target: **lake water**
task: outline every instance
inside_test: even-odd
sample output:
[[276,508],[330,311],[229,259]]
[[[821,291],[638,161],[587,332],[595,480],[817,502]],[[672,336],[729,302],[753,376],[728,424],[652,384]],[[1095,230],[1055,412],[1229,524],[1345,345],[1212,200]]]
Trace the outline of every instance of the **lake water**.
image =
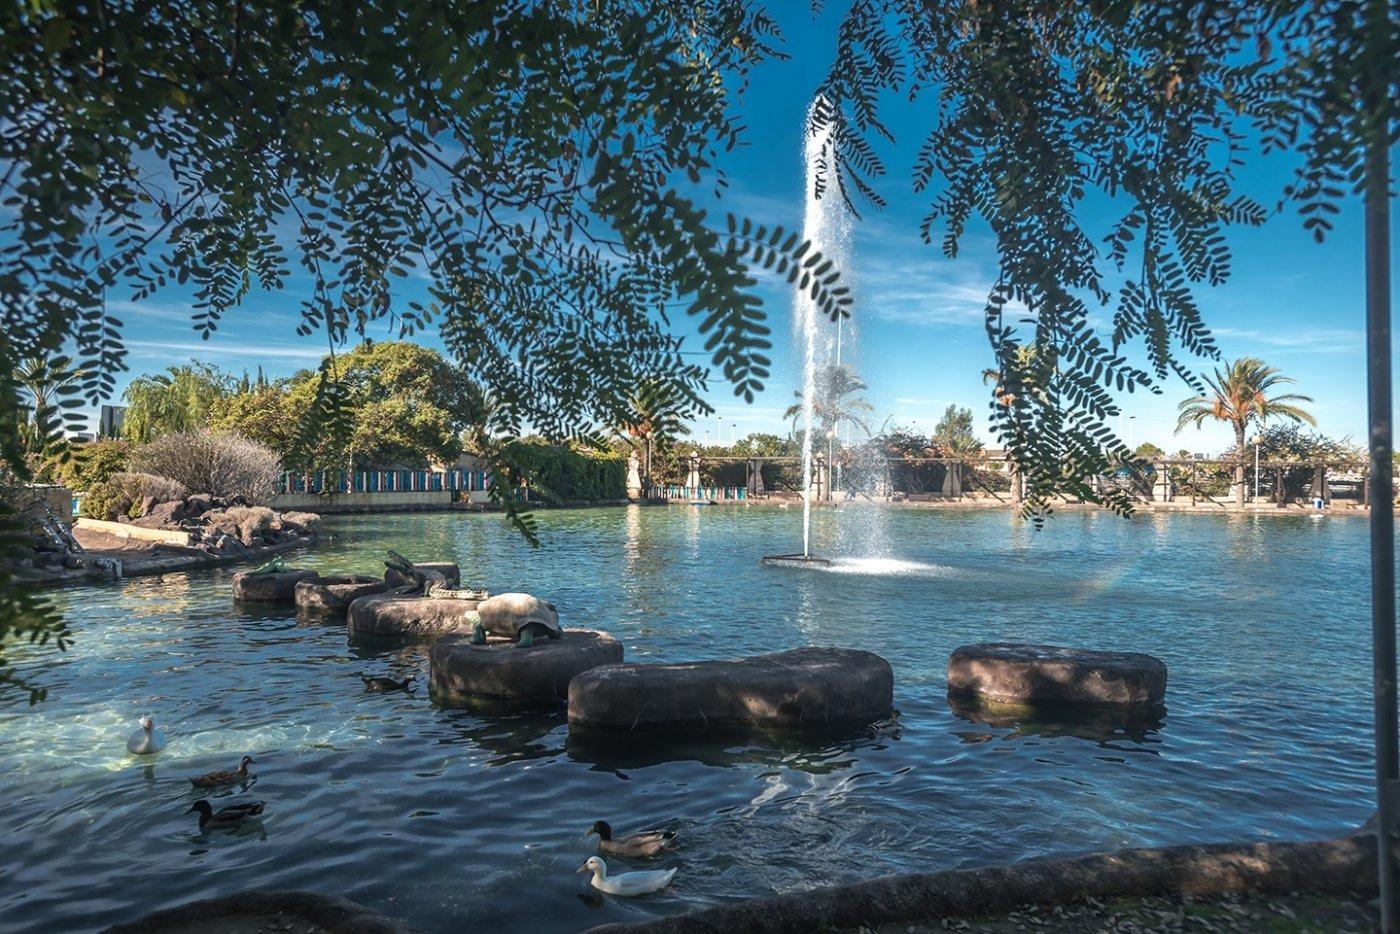
[[[50,686],[52,699],[32,709],[13,694],[0,695],[0,930],[87,931],[187,900],[254,888],[308,888],[348,896],[428,930],[563,931],[886,873],[937,870],[1135,845],[1337,835],[1368,817],[1371,734],[1366,525],[1362,519],[1060,513],[1041,532],[1001,511],[818,510],[813,538],[820,553],[873,554],[884,560],[838,565],[837,572],[760,568],[760,555],[793,550],[802,517],[795,509],[674,506],[541,513],[542,548],[533,551],[494,515],[436,514],[329,519],[322,542],[295,563],[329,571],[376,572],[389,546],[419,560],[458,560],[465,585],[532,591],[557,603],[563,623],[605,629],[619,637],[630,661],[704,660],[815,644],[867,648],[892,661],[903,733],[816,743],[728,743],[604,752],[570,743],[563,713],[495,715],[436,707],[422,687],[413,694],[364,694],[360,674],[426,675],[426,648],[352,644],[343,626],[297,622],[290,610],[242,611],[229,602],[230,569],[63,591],[78,641],[68,653],[21,650],[22,671]],[[1169,664],[1168,710],[1161,720],[1131,724],[979,722],[951,709],[944,693],[947,654],[960,643],[1005,639],[1151,652]],[[625,831],[665,823],[680,830],[684,846],[659,864],[680,867],[671,891],[637,900],[594,899],[575,870],[592,851],[584,830],[599,818]],[[257,758],[255,784],[225,797],[268,801],[262,828],[203,837],[196,830],[187,776],[234,765],[245,752]],[[124,738],[147,710],[163,725],[171,745],[149,765],[125,755]]]

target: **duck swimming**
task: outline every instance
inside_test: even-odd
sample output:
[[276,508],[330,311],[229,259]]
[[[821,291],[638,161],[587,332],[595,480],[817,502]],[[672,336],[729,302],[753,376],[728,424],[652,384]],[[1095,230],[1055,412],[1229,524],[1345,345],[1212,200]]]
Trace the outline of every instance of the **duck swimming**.
[[410,676],[400,681],[385,677],[378,677],[360,676],[364,683],[366,692],[383,693],[395,691],[409,691],[415,676]]
[[612,829],[608,822],[599,820],[595,822],[589,830],[588,834],[597,834],[599,838],[599,850],[605,853],[632,858],[650,858],[675,847],[677,843],[677,831],[653,830],[614,837]]
[[249,777],[248,766],[256,761],[250,756],[243,756],[238,770],[223,770],[213,771],[188,779],[195,788],[210,788],[233,784],[247,781]]
[[228,806],[214,813],[208,800],[200,799],[193,804],[187,813],[198,813],[200,830],[211,829],[233,829],[239,827],[246,821],[262,814],[265,807],[265,801],[258,801]]
[[139,720],[139,728],[130,735],[127,742],[127,751],[134,755],[148,755],[160,752],[168,745],[162,731],[155,728],[152,716],[146,715]]
[[608,877],[606,863],[602,858],[595,856],[590,858],[579,868],[578,873],[592,872],[591,883],[593,887],[607,894],[629,897],[647,894],[661,890],[669,884],[677,872],[675,868],[651,871],[626,872]]

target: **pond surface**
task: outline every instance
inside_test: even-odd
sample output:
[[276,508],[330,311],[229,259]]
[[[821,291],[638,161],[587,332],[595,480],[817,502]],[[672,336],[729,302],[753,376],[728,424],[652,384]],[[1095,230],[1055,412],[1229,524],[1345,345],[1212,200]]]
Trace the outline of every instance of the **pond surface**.
[[[530,591],[554,600],[565,623],[606,629],[623,641],[629,661],[685,661],[824,644],[872,649],[893,662],[903,733],[819,743],[685,745],[607,753],[570,743],[563,714],[496,716],[435,706],[426,694],[364,694],[360,674],[426,675],[426,648],[351,644],[343,626],[297,622],[290,610],[244,611],[231,606],[229,569],[63,591],[78,640],[68,653],[22,650],[22,671],[50,686],[52,699],[32,709],[12,694],[0,695],[0,930],[88,931],[187,900],[252,888],[307,888],[348,896],[428,930],[564,931],[879,874],[945,869],[1118,847],[1191,841],[1326,837],[1356,826],[1370,813],[1370,705],[1366,522],[1357,518],[1058,515],[1041,532],[1001,511],[817,511],[813,536],[819,553],[875,555],[828,572],[760,568],[759,555],[793,550],[802,517],[795,509],[673,506],[541,513],[542,549],[532,550],[494,515],[428,514],[331,519],[316,551],[295,561],[326,571],[376,571],[388,546],[419,560],[457,559],[466,584]],[[1169,664],[1168,709],[1162,720],[1134,724],[979,722],[952,711],[944,694],[947,654],[959,644],[1000,638],[1151,652]],[[684,846],[659,864],[680,867],[670,892],[633,900],[592,898],[576,869],[593,850],[583,831],[598,818],[630,830],[664,823],[679,828]],[[223,795],[269,802],[261,828],[201,837],[186,776],[235,765],[245,752],[257,758],[255,784]],[[147,710],[164,726],[171,745],[149,765],[124,754],[124,738]]]

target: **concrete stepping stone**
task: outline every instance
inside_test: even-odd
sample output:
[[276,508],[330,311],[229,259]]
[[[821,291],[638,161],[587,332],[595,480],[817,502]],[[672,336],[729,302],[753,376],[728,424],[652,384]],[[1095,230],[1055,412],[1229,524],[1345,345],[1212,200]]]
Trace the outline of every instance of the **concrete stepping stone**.
[[294,596],[297,607],[302,610],[321,613],[344,613],[352,602],[359,597],[382,593],[388,589],[388,584],[380,578],[357,575],[344,576],[333,576],[301,581],[296,584]]
[[947,678],[949,695],[998,704],[1019,705],[1129,705],[1152,706],[1163,704],[1168,673],[1165,663],[1151,655],[1016,643],[984,643],[959,647],[950,655]]
[[387,593],[359,597],[351,603],[347,612],[347,624],[352,634],[375,636],[417,638],[437,637],[459,632],[469,634],[478,620],[477,601],[426,597],[401,596]]
[[606,731],[642,730],[699,733],[738,728],[821,729],[839,726],[866,724],[890,716],[893,698],[893,674],[888,662],[876,654],[857,650],[809,647],[766,655],[731,660],[673,664],[625,664],[596,668],[576,676],[569,686],[569,726]]
[[283,571],[259,574],[244,571],[235,573],[232,584],[233,599],[239,602],[293,602],[295,598],[295,589],[297,584],[303,581],[316,580],[319,576],[316,571],[288,569]]
[[435,696],[451,701],[478,698],[510,701],[531,705],[562,705],[567,701],[569,685],[577,675],[599,666],[620,663],[623,659],[623,647],[619,641],[607,633],[584,629],[565,629],[558,639],[540,639],[524,648],[511,639],[492,637],[483,645],[472,644],[469,636],[451,635],[438,639],[430,648],[430,687]]

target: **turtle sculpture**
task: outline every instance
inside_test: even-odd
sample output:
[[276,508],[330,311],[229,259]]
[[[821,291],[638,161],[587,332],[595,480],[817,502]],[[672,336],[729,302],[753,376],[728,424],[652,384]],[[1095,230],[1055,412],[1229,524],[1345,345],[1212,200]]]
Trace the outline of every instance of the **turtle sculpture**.
[[454,599],[479,601],[487,598],[488,594],[485,590],[466,588],[451,588],[447,586],[447,578],[438,571],[418,567],[396,551],[388,550],[389,559],[384,562],[386,567],[397,572],[410,582],[393,589],[390,593],[400,596],[421,596],[439,599]]
[[482,643],[486,633],[516,640],[521,647],[528,647],[540,636],[558,640],[564,633],[559,623],[557,610],[554,605],[529,594],[521,593],[505,593],[490,597],[481,601],[477,608]]

